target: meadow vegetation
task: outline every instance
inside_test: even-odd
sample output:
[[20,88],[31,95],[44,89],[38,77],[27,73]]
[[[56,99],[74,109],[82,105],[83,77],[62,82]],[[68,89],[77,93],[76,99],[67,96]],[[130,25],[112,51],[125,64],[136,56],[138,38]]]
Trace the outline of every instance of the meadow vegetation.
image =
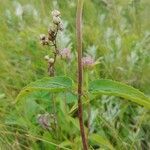
[[[44,150],[67,149],[80,150],[82,147],[77,111],[77,97],[76,93],[77,85],[73,84],[73,93],[63,92],[56,94],[52,94],[48,91],[37,91],[20,98],[16,103],[16,98],[20,91],[31,82],[38,80],[44,85],[48,83],[40,80],[44,77],[49,78],[47,71],[47,62],[43,59],[46,54],[52,55],[52,47],[41,46],[39,38],[41,33],[46,33],[49,25],[52,21],[51,14],[51,10],[58,9],[61,13],[61,18],[64,25],[64,30],[58,34],[58,47],[63,49],[67,48],[71,50],[71,60],[66,60],[58,57],[56,64],[56,76],[67,76],[77,83],[77,61],[76,28],[76,9],[77,5],[76,0],[61,0],[57,1],[53,0],[0,0],[0,96],[0,149],[5,150],[40,149]],[[84,92],[91,81],[98,79],[109,79],[121,82],[132,86],[138,89],[150,98],[150,25],[149,18],[150,0],[85,0],[83,12],[83,57],[89,56],[93,58],[96,65],[91,69],[84,68]],[[87,96],[83,97],[84,119],[85,131],[88,135],[88,139],[89,149],[120,150],[150,150],[150,115],[149,106],[141,105],[137,102],[130,101],[123,97],[111,95],[102,95],[95,97],[90,94]],[[69,80],[61,79],[66,81],[66,85],[70,86]],[[49,126],[42,124],[43,119]],[[91,91],[96,87],[91,85]],[[55,104],[52,102],[55,98]],[[91,100],[89,108],[89,99]]]

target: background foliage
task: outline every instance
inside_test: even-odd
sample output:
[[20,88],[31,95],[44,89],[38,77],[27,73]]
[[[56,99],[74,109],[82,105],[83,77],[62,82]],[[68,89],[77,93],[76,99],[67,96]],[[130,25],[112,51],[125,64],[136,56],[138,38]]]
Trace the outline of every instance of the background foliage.
[[[76,47],[75,26],[76,4],[76,0],[65,0],[61,1],[43,0],[0,0],[0,79],[0,149],[56,149],[56,145],[60,145],[69,149],[81,149],[78,121],[75,112],[69,113],[76,102],[76,96],[62,93],[56,96],[57,104],[58,122],[62,131],[58,141],[57,133],[44,130],[37,124],[36,117],[39,113],[54,112],[50,102],[51,96],[48,92],[34,93],[28,98],[21,101],[19,105],[14,105],[15,98],[21,89],[29,83],[47,75],[47,64],[42,60],[49,50],[42,47],[39,43],[39,35],[46,31],[51,20],[50,15],[50,11],[57,8],[61,11],[63,20],[65,25],[65,31],[59,35],[60,42],[59,45],[64,48],[65,46],[71,48],[73,58],[70,63],[60,60],[57,63],[57,75],[68,75],[76,81]],[[150,29],[149,31],[150,23],[148,19],[150,4],[149,0],[86,0],[84,7],[84,39],[83,43],[84,55],[89,54],[95,58],[100,60],[100,64],[96,66],[94,70],[89,72],[89,79],[106,78],[124,82],[137,88],[148,95],[150,95]],[[121,101],[121,98],[117,98],[113,96],[102,96],[96,101],[91,102],[91,140],[90,142],[94,149],[98,148],[109,149],[113,147],[117,149],[143,149],[148,150],[150,147],[150,118],[149,111],[141,107],[127,101]],[[64,110],[66,106],[62,100],[66,96],[68,107]],[[85,119],[88,114],[85,112]]]

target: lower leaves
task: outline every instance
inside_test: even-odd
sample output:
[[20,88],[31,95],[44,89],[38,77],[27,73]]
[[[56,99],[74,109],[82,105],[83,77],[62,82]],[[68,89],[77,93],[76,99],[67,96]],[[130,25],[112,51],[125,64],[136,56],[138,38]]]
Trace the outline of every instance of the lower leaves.
[[[64,149],[68,149],[77,148],[81,147],[81,142],[79,130],[79,124],[77,118],[77,106],[73,104],[77,103],[77,97],[75,93],[72,93],[73,83],[72,79],[65,77],[52,77],[50,78],[44,78],[40,80],[33,82],[24,88],[17,97],[16,101],[20,100],[20,103],[16,104],[18,108],[17,110],[20,116],[20,121],[22,118],[27,119],[23,123],[26,128],[28,128],[29,132],[37,136],[41,135],[41,146],[46,144],[43,140],[46,134],[51,136],[51,141],[54,141],[55,144],[48,143],[50,148],[55,147],[61,147]],[[89,93],[95,96],[99,95],[103,95],[116,96],[129,100],[137,104],[149,109],[150,107],[150,101],[148,97],[138,90],[132,87],[122,83],[110,80],[101,79],[93,81],[89,84]],[[108,137],[103,135],[99,132],[94,133],[94,129],[90,133],[88,138],[89,142],[89,147],[92,148],[96,147],[103,148],[107,148],[113,150],[116,148],[112,143]],[[47,124],[50,118],[53,122],[53,120],[50,114],[57,115],[58,132],[59,140],[55,134],[56,130],[53,131],[53,127],[51,130],[47,130]],[[9,126],[10,125],[21,127],[22,123],[18,120],[14,120],[12,121],[13,117],[9,117],[6,122]],[[53,108],[49,106],[52,105],[52,97],[53,93],[55,96],[57,110],[56,108],[56,114],[49,112]],[[87,102],[83,98],[83,104]],[[84,108],[84,116],[87,113]],[[90,95],[90,100],[94,97]],[[86,125],[84,123],[85,129],[87,129]],[[101,126],[101,131],[104,128]],[[26,98],[26,101],[22,100]],[[76,107],[74,109],[73,105]],[[71,109],[73,106],[73,111]],[[37,121],[37,116],[39,117]],[[83,121],[86,122],[86,119]]]

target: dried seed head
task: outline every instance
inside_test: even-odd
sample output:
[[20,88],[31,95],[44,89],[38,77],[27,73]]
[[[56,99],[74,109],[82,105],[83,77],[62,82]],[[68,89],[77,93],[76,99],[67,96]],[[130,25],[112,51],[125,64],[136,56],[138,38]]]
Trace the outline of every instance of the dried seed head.
[[61,22],[61,21],[60,17],[53,16],[53,23],[57,25]]
[[48,37],[49,41],[54,41],[56,37],[56,28],[54,26],[50,26],[48,30]]
[[64,29],[63,23],[61,21],[58,25],[58,30],[63,31]]
[[54,35],[55,33],[55,32],[51,30],[53,29],[49,29],[48,32],[49,35]]
[[45,42],[46,45],[50,44],[49,43],[48,37],[46,37]]
[[48,40],[50,41],[54,41],[56,37],[55,35],[48,35]]
[[57,29],[53,26],[50,26],[48,30],[48,32],[51,36],[51,34],[55,34],[56,30]]
[[48,36],[47,38],[45,34],[41,34],[43,35],[40,35],[40,40],[42,45],[49,45],[49,43]]
[[42,40],[41,43],[44,47],[44,45],[49,45],[49,41],[47,40]]
[[51,12],[52,16],[53,16],[57,17],[61,15],[61,14],[58,10],[54,10]]
[[49,58],[48,61],[51,65],[52,64],[54,63],[54,58]]
[[45,40],[46,39],[46,35],[45,34],[41,34],[40,36],[40,40]]
[[47,55],[43,58],[47,61],[49,60],[49,55]]
[[49,41],[54,41],[54,39],[50,34],[48,37]]

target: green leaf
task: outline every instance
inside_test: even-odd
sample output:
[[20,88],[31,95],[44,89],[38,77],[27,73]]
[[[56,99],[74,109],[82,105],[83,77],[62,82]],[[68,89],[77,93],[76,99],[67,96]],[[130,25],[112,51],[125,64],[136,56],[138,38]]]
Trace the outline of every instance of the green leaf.
[[91,134],[90,136],[90,140],[94,142],[95,143],[99,144],[100,146],[103,145],[105,147],[110,149],[111,150],[115,150],[108,140],[105,138],[97,134]]
[[19,94],[16,99],[16,101],[17,101],[27,95],[28,95],[33,92],[38,91],[48,91],[54,93],[68,91],[72,88],[72,80],[70,78],[66,77],[51,77],[47,78],[48,77],[41,79],[31,83],[24,88]]
[[94,94],[101,94],[117,96],[124,98],[136,103],[145,107],[146,108],[150,109],[150,98],[149,98],[137,89],[134,88],[125,84],[115,81],[114,81],[107,79],[101,79],[93,81],[89,84],[89,91]]

